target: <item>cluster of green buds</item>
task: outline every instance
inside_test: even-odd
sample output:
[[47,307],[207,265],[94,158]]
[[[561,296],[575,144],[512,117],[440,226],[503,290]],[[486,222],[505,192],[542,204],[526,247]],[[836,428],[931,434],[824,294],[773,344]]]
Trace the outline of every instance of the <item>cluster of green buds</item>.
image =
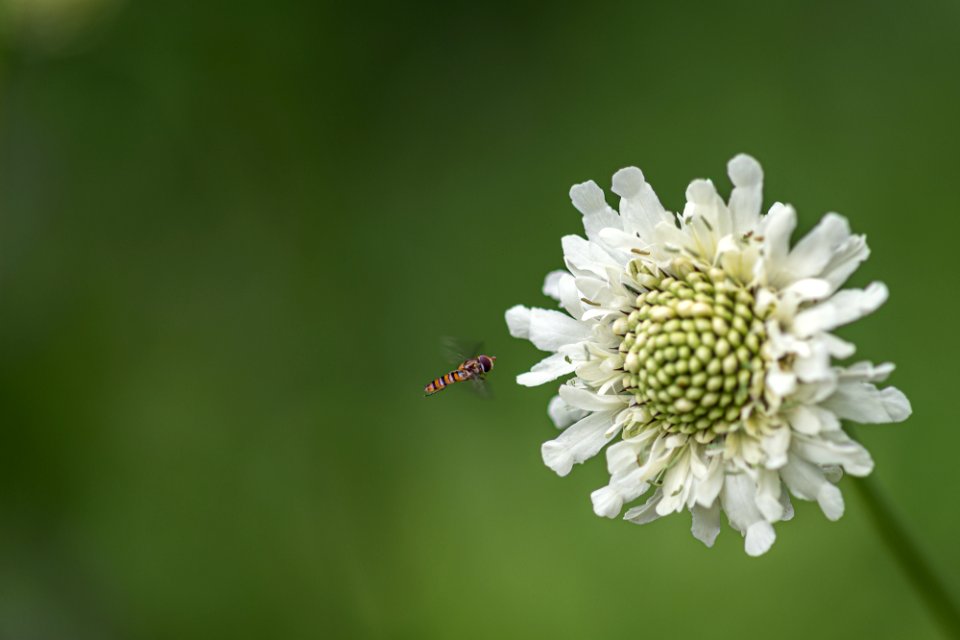
[[701,442],[710,442],[719,435],[738,428],[742,417],[762,398],[767,364],[762,348],[766,338],[764,323],[757,311],[755,298],[749,289],[719,269],[699,267],[689,260],[681,258],[672,263],[668,273],[641,260],[633,260],[631,271],[644,290],[637,298],[634,310],[614,323],[613,331],[623,337],[620,349],[624,356],[624,385],[648,411],[658,428],[671,432],[689,434]]

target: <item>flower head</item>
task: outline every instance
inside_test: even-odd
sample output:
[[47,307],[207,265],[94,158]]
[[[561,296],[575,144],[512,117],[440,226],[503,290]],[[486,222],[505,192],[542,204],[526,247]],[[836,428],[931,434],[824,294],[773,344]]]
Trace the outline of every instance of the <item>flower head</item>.
[[831,213],[792,248],[789,240],[797,220],[792,206],[776,203],[761,216],[762,168],[752,157],[738,154],[727,166],[734,189],[726,204],[708,179],[691,182],[682,214],[667,212],[638,168],[624,168],[613,175],[612,191],[620,196],[619,213],[607,205],[602,190],[592,181],[573,186],[569,195],[582,216],[587,237],[567,236],[562,241],[567,270],[548,273],[543,289],[567,312],[516,306],[505,312],[510,332],[553,354],[517,378],[520,385],[539,385],[573,373],[549,405],[548,413],[562,433],[542,446],[543,461],[562,477],[620,435],[620,440],[606,448],[610,483],[591,495],[596,514],[615,518],[626,504],[647,494],[646,502],[626,510],[625,519],[640,524],[686,509],[692,513],[693,535],[711,547],[719,531],[721,510],[744,537],[748,555],[766,553],[775,539],[773,523],[793,517],[788,492],[801,499],[817,501],[828,519],[843,515],[843,497],[835,485],[843,471],[861,477],[874,468],[870,454],[841,430],[841,419],[872,423],[903,421],[911,413],[909,401],[898,389],[875,387],[891,373],[893,365],[862,362],[841,367],[832,360],[852,357],[854,346],[829,332],[876,310],[887,299],[887,287],[876,282],[863,289],[839,289],[869,253],[864,236],[851,235],[846,219]]

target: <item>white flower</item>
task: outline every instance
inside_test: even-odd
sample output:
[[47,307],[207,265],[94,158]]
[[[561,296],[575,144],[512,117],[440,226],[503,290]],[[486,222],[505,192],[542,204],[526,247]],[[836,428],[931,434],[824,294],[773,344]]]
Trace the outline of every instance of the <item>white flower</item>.
[[761,216],[762,169],[753,158],[740,154],[727,165],[734,189],[726,204],[708,179],[691,182],[682,214],[667,212],[638,168],[625,168],[613,175],[612,191],[620,196],[619,213],[608,206],[600,188],[592,181],[573,186],[569,195],[582,215],[587,239],[570,235],[561,239],[567,270],[548,274],[543,288],[566,312],[516,306],[505,312],[510,332],[553,354],[517,378],[520,385],[537,386],[574,372],[547,410],[562,434],[542,446],[543,461],[562,477],[620,436],[606,451],[611,481],[591,495],[596,514],[615,518],[627,504],[648,493],[647,501],[626,511],[625,519],[641,524],[683,509],[691,511],[693,535],[710,547],[719,533],[721,509],[744,536],[748,555],[764,554],[776,539],[772,524],[793,517],[787,490],[798,498],[817,501],[828,519],[835,520],[843,514],[844,500],[835,484],[843,471],[859,477],[870,473],[874,464],[868,452],[841,430],[841,419],[875,423],[902,421],[912,413],[909,401],[897,388],[876,388],[892,371],[892,364],[836,366],[831,360],[851,357],[855,347],[829,332],[876,310],[887,299],[887,287],[876,282],[863,289],[839,289],[869,253],[864,236],[851,235],[845,218],[831,213],[791,249],[789,240],[796,223],[794,208],[777,202]]

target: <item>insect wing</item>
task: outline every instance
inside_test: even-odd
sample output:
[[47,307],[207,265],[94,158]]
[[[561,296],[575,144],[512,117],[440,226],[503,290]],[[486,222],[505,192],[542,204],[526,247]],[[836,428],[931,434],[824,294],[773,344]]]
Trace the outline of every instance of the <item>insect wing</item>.
[[479,397],[485,399],[491,399],[493,395],[492,389],[489,381],[485,378],[481,376],[475,376],[470,379],[470,388],[473,393]]
[[460,338],[448,337],[444,337],[441,341],[444,351],[446,357],[450,363],[458,366],[462,363],[469,359],[474,358],[482,353],[483,345],[482,341],[469,340]]

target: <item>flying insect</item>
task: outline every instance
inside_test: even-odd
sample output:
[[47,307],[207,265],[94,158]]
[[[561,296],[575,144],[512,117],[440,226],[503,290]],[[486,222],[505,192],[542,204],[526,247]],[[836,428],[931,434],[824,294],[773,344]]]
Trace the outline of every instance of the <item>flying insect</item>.
[[[485,377],[494,367],[496,357],[480,353],[483,347],[481,342],[469,349],[464,350],[460,342],[452,339],[446,339],[445,343],[448,351],[454,362],[461,361],[457,368],[433,380],[424,387],[424,394],[428,396],[437,393],[454,384],[469,380],[473,382],[475,389],[486,394],[485,383]],[[467,353],[472,354],[469,358],[463,356]]]

